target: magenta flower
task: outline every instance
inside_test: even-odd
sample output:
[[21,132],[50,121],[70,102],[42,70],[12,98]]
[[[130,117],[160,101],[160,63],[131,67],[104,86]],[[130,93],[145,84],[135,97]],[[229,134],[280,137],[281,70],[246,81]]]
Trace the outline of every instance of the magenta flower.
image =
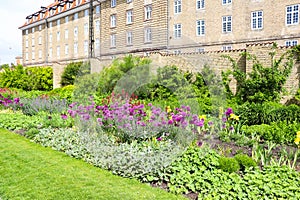
[[65,114],[61,114],[61,118],[64,120],[65,120],[69,117]]
[[159,137],[158,136],[157,141],[162,141],[162,139],[163,138]]
[[232,108],[228,108],[225,113],[225,115],[228,116],[226,117],[231,116],[229,115],[233,113],[233,109]]

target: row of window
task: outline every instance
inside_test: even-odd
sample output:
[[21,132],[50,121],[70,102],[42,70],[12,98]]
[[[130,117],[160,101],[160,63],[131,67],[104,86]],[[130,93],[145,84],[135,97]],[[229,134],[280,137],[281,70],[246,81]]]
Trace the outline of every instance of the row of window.
[[[88,40],[85,40],[83,45],[84,47],[84,52],[86,56],[88,53],[89,44],[88,46]],[[78,42],[74,42],[73,47],[73,53],[74,55],[78,55]],[[95,49],[98,50],[100,49],[100,40],[101,39],[97,38],[95,40]],[[64,48],[64,52],[65,56],[68,56],[69,54],[69,45],[67,44],[65,44]],[[60,58],[61,54],[61,48],[62,47],[58,46],[56,48],[56,57],[59,58]],[[54,48],[50,47],[48,53],[48,57],[51,59],[53,56],[53,49]],[[32,51],[31,54],[31,59],[34,60],[35,60],[35,51]],[[39,50],[38,53],[39,56],[37,57],[40,59],[42,59],[42,50]],[[29,59],[29,53],[27,52],[26,51],[25,56],[26,61],[30,60]]]
[[[144,9],[144,18],[145,20],[149,20],[152,19],[152,5],[146,5]],[[126,24],[132,24],[133,22],[133,9],[131,9],[126,11]],[[116,27],[117,23],[116,24],[117,20],[117,16],[116,14],[112,14],[110,17],[110,24],[111,28],[112,28]]]
[[[182,12],[182,0],[174,0],[174,13],[176,13],[177,14]],[[205,7],[205,0],[197,0],[196,3],[196,9],[204,9]],[[232,0],[222,0],[222,5],[227,5],[232,3]]]
[[[144,43],[151,43],[152,41],[152,29],[148,27],[144,29]],[[126,45],[128,46],[133,45],[133,32],[131,31],[127,31],[126,34]],[[111,34],[110,37],[110,46],[111,48],[115,48],[117,44],[116,43],[117,38],[117,34]]]

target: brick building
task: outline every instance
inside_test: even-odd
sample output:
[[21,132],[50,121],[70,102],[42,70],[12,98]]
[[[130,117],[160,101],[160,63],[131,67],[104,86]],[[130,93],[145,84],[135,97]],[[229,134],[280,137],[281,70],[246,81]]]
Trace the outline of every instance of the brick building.
[[[298,44],[300,36],[299,13],[300,0],[287,0],[283,1],[275,0],[180,0],[94,0],[92,18],[89,0],[55,0],[52,4],[41,9],[26,17],[26,23],[20,27],[23,37],[23,65],[40,65],[86,59],[91,55],[101,59],[110,59],[130,53],[145,54],[154,51],[169,53],[179,53],[239,49],[244,49],[248,43],[275,42],[280,46],[290,46]],[[94,51],[90,55],[90,47],[93,43]],[[93,32],[88,28],[92,25],[90,19],[92,19]]]

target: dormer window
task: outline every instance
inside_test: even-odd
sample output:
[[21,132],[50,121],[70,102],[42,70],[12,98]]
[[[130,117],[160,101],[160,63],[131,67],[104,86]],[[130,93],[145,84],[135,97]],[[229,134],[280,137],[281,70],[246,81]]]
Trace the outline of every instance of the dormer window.
[[59,12],[62,12],[63,8],[63,6],[59,6]]
[[72,4],[73,3],[68,2],[67,4],[67,8],[70,9]]
[[81,4],[81,0],[76,0],[76,4],[77,6]]

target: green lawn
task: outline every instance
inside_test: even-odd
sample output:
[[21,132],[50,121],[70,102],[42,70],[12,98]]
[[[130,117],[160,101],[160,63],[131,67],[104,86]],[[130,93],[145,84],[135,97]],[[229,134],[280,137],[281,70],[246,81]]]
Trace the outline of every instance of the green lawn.
[[181,199],[186,199],[182,197],[170,194],[160,189],[151,187],[145,184],[142,184],[137,181],[123,178],[113,175],[109,172],[95,167],[88,164],[83,161],[78,160],[69,157],[63,153],[46,148],[31,142],[23,137],[7,131],[0,129],[0,199],[31,199],[53,199],[57,200],[70,199],[80,199],[127,200],[140,200],[144,199],[151,200],[160,199],[164,200]]

